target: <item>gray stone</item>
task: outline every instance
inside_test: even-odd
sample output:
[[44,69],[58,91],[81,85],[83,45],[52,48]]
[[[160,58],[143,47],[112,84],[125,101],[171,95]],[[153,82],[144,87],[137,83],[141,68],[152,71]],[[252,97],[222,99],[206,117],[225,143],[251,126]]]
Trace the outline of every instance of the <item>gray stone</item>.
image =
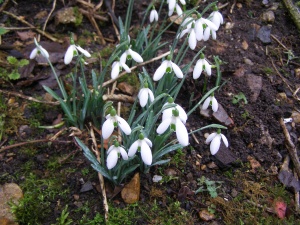
[[234,124],[234,122],[229,116],[225,110],[222,106],[223,105],[219,104],[218,110],[217,112],[213,112],[212,117],[213,115],[213,118],[217,120],[220,123],[228,127],[232,127]]
[[262,26],[259,30],[257,34],[257,36],[261,41],[262,43],[266,44],[270,44],[271,42],[271,37],[270,39],[271,31],[272,26],[268,25],[266,26]]
[[262,88],[262,78],[259,76],[258,76],[251,74],[247,74],[246,76],[247,84],[251,91],[252,91],[252,95],[250,97],[250,102],[255,102],[257,99],[259,95]]
[[271,11],[267,11],[262,14],[261,17],[262,22],[267,23],[274,23],[275,19],[275,15],[273,11],[269,10]]
[[93,190],[93,186],[91,182],[89,181],[87,181],[87,182],[83,184],[80,190],[81,194],[83,192],[87,192],[91,190]]
[[230,166],[230,164],[234,163],[237,159],[237,157],[221,142],[220,148],[219,150],[215,155],[216,159],[217,159],[216,163],[219,168],[222,169],[226,168]]

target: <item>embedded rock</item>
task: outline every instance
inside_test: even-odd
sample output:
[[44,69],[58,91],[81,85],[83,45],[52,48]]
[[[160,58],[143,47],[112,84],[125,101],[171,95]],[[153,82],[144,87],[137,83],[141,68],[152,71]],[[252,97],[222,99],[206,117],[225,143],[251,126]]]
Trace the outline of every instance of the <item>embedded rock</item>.
[[252,74],[248,74],[246,77],[248,87],[249,87],[252,93],[252,95],[250,97],[250,102],[256,102],[257,99],[259,95],[262,88],[262,78],[259,76],[254,75]]
[[69,8],[64,8],[58,11],[56,15],[55,16],[55,23],[56,25],[61,24],[72,24],[79,25],[80,21],[81,21],[83,16],[82,15],[79,10],[76,10],[76,9],[72,7],[67,7]]
[[140,177],[139,173],[136,173],[130,182],[124,186],[123,190],[121,192],[121,196],[125,203],[132,204],[138,201],[140,196]]
[[258,31],[257,36],[261,41],[262,43],[266,44],[270,44],[271,42],[271,37],[270,39],[271,34],[271,30],[272,26],[268,25],[270,26],[262,26]]
[[13,183],[7,183],[5,184],[0,186],[0,224],[8,224],[12,225],[19,224],[15,222],[15,218],[11,211],[9,204],[10,203],[18,204],[19,200],[23,197],[23,193],[21,189],[17,184]]
[[213,113],[212,115],[214,119],[215,119],[220,123],[228,127],[232,127],[234,124],[234,122],[229,116],[225,110],[222,106],[223,105],[219,104],[218,109],[218,111]]

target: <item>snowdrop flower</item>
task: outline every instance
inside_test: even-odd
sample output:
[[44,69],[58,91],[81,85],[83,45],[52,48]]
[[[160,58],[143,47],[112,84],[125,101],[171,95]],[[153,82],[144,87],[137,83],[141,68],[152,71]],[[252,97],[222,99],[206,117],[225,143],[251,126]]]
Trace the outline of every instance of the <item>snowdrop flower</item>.
[[205,110],[207,109],[210,104],[212,106],[212,110],[215,112],[217,112],[218,108],[218,103],[215,97],[213,96],[215,95],[212,95],[208,97],[204,102],[202,106],[202,109]]
[[32,51],[29,58],[32,59],[33,59],[38,55],[36,54],[41,54],[43,57],[48,58],[49,58],[49,54],[42,46],[38,44],[35,38],[34,37],[34,41],[36,45],[36,46]]
[[215,40],[216,40],[216,31],[207,26],[204,31],[203,36],[203,40],[206,41],[209,39],[211,33],[212,36],[212,39]]
[[122,69],[122,68],[128,73],[132,72],[131,71],[131,69],[124,63],[126,62],[123,62],[119,60],[120,61],[115,61],[112,65],[111,77],[112,79],[116,79],[117,78],[119,74]]
[[186,33],[190,33],[189,34],[188,40],[189,46],[192,50],[194,50],[197,44],[197,41],[195,29],[195,24],[193,21],[192,24],[188,24],[186,29],[183,30],[180,35],[179,38],[183,37]]
[[166,128],[171,127],[171,129],[176,131],[176,136],[179,143],[183,146],[187,146],[189,143],[188,133],[186,128],[184,124],[181,120],[179,116],[179,112],[177,109],[173,109],[172,112],[172,116],[170,117],[165,118],[162,122],[158,127],[156,131],[159,134],[165,133],[164,132],[168,129]]
[[[198,41],[203,40],[204,38],[204,31],[203,26],[211,28],[210,29],[210,31],[217,31],[218,29],[216,25],[212,22],[210,20],[203,18],[199,13],[195,22],[195,27],[196,37]],[[207,38],[208,41],[209,36],[209,34]]]
[[151,165],[152,163],[152,153],[150,148],[152,147],[152,142],[147,137],[146,139],[142,133],[139,135],[139,139],[132,144],[128,151],[128,155],[129,157],[133,157],[136,153],[138,149],[141,153],[141,155],[143,162],[147,165]]
[[[68,48],[65,54],[64,58],[64,62],[66,65],[70,63],[72,61],[73,57],[78,55],[78,51],[82,53],[83,55],[87,57],[91,57],[90,53],[84,49],[79,46],[74,45],[76,44],[71,44]],[[72,40],[71,41],[72,43]]]
[[154,100],[154,95],[152,91],[148,88],[148,83],[145,83],[143,88],[139,91],[138,96],[141,107],[144,107],[147,103],[149,98],[152,103]]
[[198,79],[200,76],[203,70],[205,71],[208,76],[211,76],[211,66],[205,58],[203,53],[202,55],[201,53],[200,57],[201,58],[197,61],[193,71],[193,77],[194,79]]
[[221,24],[223,24],[224,21],[223,18],[222,14],[218,11],[218,7],[216,6],[215,5],[214,10],[210,15],[209,18],[212,22],[213,23],[216,25],[217,29],[218,30]]
[[169,56],[168,56],[167,60],[163,61],[162,63],[157,69],[154,74],[153,79],[155,81],[157,81],[161,79],[165,73],[171,73],[173,70],[175,74],[178,78],[183,78],[183,74],[181,70],[176,64],[171,61],[171,57]]
[[153,7],[153,8],[150,13],[150,23],[155,22],[153,21],[158,21],[158,14],[154,6]]
[[131,129],[129,125],[124,119],[117,115],[116,116],[116,111],[114,108],[110,110],[110,112],[106,117],[106,121],[103,123],[102,128],[102,133],[103,139],[106,139],[110,137],[113,132],[114,128],[118,126],[123,132],[127,135],[131,134]]
[[[181,7],[178,4],[176,0],[167,0],[168,4],[169,10],[168,16],[171,16],[176,8],[176,11],[179,17],[180,16],[181,16],[183,12],[182,11]],[[180,2],[184,5],[186,4],[185,0],[180,0]]]
[[187,119],[187,115],[184,109],[179,105],[175,103],[174,103],[174,99],[171,97],[169,97],[168,100],[169,101],[162,106],[164,107],[168,105],[175,104],[176,105],[175,107],[171,107],[164,110],[163,109],[162,115],[163,113],[162,118],[162,120],[166,120],[164,119],[168,118],[172,117],[174,108],[179,111],[179,117],[183,124],[185,124]]
[[124,160],[128,160],[128,156],[127,153],[123,147],[119,146],[119,144],[116,140],[115,143],[112,145],[110,147],[107,152],[108,156],[107,157],[107,168],[110,169],[114,168],[117,163],[119,156],[120,153],[123,159]]
[[131,46],[121,55],[120,60],[121,62],[125,63],[127,58],[128,59],[130,59],[128,60],[132,59],[136,62],[139,63],[143,62],[143,58],[136,52],[134,51],[130,48]]
[[226,147],[228,147],[228,141],[226,137],[222,134],[220,129],[217,130],[219,131],[210,134],[207,138],[205,142],[207,144],[211,143],[210,144],[210,151],[212,155],[215,155],[218,151],[220,147],[221,142],[221,138],[222,139]]

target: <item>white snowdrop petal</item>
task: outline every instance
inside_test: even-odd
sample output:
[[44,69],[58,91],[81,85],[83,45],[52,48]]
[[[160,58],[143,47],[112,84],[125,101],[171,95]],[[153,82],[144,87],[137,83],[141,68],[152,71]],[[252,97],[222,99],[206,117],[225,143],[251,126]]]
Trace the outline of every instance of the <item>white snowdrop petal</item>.
[[188,133],[186,128],[185,126],[179,118],[177,118],[176,121],[176,136],[179,143],[183,146],[187,146],[189,143]]
[[148,93],[146,88],[142,88],[139,93],[139,100],[141,107],[143,107],[147,104],[148,100]]
[[127,56],[128,54],[126,50],[121,56],[120,58],[120,62],[121,62],[125,64],[126,62]]
[[49,58],[49,54],[46,49],[45,50],[42,46],[38,46],[40,47],[41,54],[46,58]]
[[79,46],[76,46],[77,50],[78,50],[87,57],[91,57],[90,53],[86,50]]
[[226,147],[228,147],[229,146],[228,141],[225,135],[221,134],[220,134],[223,141]]
[[173,113],[172,112],[173,108],[169,108],[165,110],[164,110],[162,114],[162,120],[165,120],[167,118],[171,118]]
[[183,37],[185,34],[189,33],[190,29],[191,28],[189,28],[182,30],[182,31],[179,36],[179,39]]
[[185,5],[186,4],[185,0],[180,0],[181,4]]
[[131,134],[131,129],[128,123],[122,118],[118,116],[116,116],[118,121],[118,124],[122,131],[127,135]]
[[112,150],[114,151],[111,151],[109,155],[107,157],[107,167],[108,169],[112,169],[117,164],[118,158],[118,152],[116,150]]
[[204,30],[203,39],[205,41],[207,41],[209,39],[210,35],[210,33],[211,29],[208,27]]
[[173,10],[171,11],[173,11],[175,7],[176,3],[176,0],[169,0],[168,3],[169,11]]
[[139,140],[138,140],[134,142],[130,147],[128,151],[128,155],[129,157],[133,157],[136,153],[137,150],[139,146]]
[[111,77],[112,79],[116,79],[118,76],[120,71],[120,67],[119,62],[114,62],[111,73]]
[[203,24],[199,18],[195,23],[195,31],[197,40],[199,41],[203,39]]
[[154,99],[154,94],[153,93],[149,88],[148,91],[149,97],[151,102],[153,102],[155,98]]
[[216,32],[217,31],[211,30],[212,38],[214,40],[216,40],[217,39]]
[[205,142],[207,144],[211,142],[217,134],[218,133],[214,132],[210,134],[207,138]]
[[179,105],[177,105],[176,108],[179,112],[179,116],[182,122],[185,124],[187,119],[188,118],[186,113],[184,109]]
[[112,145],[108,148],[107,153],[108,154],[114,149],[116,148],[114,147],[116,146]]
[[211,141],[210,148],[211,154],[214,155],[217,153],[220,147],[221,140],[221,136],[220,135],[216,135],[214,139]]
[[218,26],[214,23],[207,19],[202,18],[204,19],[203,20],[211,30],[213,30],[217,31],[218,30]]
[[102,133],[103,139],[105,139],[109,138],[112,133],[113,133],[114,127],[113,121],[110,118],[106,120],[103,124],[102,129]]
[[132,72],[131,71],[131,70],[125,63],[121,62],[120,63],[122,67],[123,69],[124,67],[124,70],[128,73]]
[[204,102],[202,106],[202,109],[205,110],[207,109],[210,104],[211,100],[211,99],[210,95]]
[[135,61],[139,63],[143,62],[143,58],[136,52],[130,49],[128,51],[131,56],[133,59]]
[[155,19],[155,15],[153,14],[155,14],[155,10],[151,10],[150,15],[150,22],[151,24],[154,20]]
[[217,11],[216,13],[217,15],[220,19],[220,24],[223,24],[224,22],[223,15],[219,12]]
[[218,103],[215,97],[213,97],[211,98],[212,104],[212,110],[215,112],[219,111],[218,110]]
[[75,47],[73,46],[75,45],[70,45],[67,50],[64,57],[64,62],[66,65],[70,63],[72,61],[74,53],[74,51],[77,51]]
[[194,29],[191,29],[191,33],[190,31],[188,42],[189,42],[189,47],[193,50],[195,49],[197,44],[196,35]]
[[152,143],[150,139],[146,138],[144,138],[144,139],[150,148],[152,147]]
[[168,64],[166,59],[162,64],[158,67],[153,76],[153,80],[156,81],[160,80],[162,78],[166,71]]
[[29,58],[32,59],[34,59],[36,56],[38,51],[37,47],[32,50]]
[[176,6],[175,6],[177,14],[179,15],[177,16],[181,16],[183,12],[180,6],[176,3]]
[[123,147],[118,147],[118,149],[122,156],[123,160],[128,160],[128,156],[127,153]]
[[143,162],[147,165],[151,165],[152,163],[152,153],[150,148],[146,142],[147,141],[142,141],[141,144],[141,155]]
[[205,72],[206,70],[207,75],[211,76],[211,65],[206,61],[208,60],[204,60]]
[[172,68],[175,74],[178,78],[183,78],[183,74],[181,70],[175,63],[171,62]]
[[167,130],[171,123],[172,119],[173,118],[166,118],[166,120],[165,118],[159,126],[158,126],[156,131],[158,134],[162,134],[163,133]]
[[194,68],[193,73],[193,79],[198,79],[200,76],[202,72],[203,68],[203,60],[199,59],[201,60],[198,60]]

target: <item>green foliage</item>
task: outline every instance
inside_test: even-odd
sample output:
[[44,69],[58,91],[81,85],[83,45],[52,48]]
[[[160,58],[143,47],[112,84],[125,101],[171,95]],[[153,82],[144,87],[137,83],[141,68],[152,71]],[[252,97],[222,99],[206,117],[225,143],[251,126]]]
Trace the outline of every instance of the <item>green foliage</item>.
[[[6,28],[0,27],[0,36],[3,35],[9,31],[5,29]],[[0,5],[3,1],[4,0],[0,0]]]
[[210,180],[207,178],[203,176],[199,179],[198,180],[198,185],[200,186],[199,189],[196,190],[195,193],[196,194],[200,192],[208,192],[209,194],[212,198],[216,198],[218,196],[217,189],[221,187],[217,185],[223,183],[220,181],[214,181]]
[[241,100],[244,102],[239,105],[243,104],[247,104],[248,102],[246,96],[245,97],[244,93],[241,92],[239,93],[238,94],[233,96],[232,103],[235,104],[240,103]]
[[66,205],[62,212],[60,217],[56,219],[57,221],[56,225],[69,225],[73,223],[73,220],[69,218],[68,205]]
[[51,212],[51,207],[50,209],[51,202],[55,200],[59,196],[63,197],[68,191],[67,189],[62,189],[60,180],[56,178],[41,179],[32,173],[30,173],[26,178],[23,184],[21,184],[22,189],[24,192],[24,196],[19,202],[19,204],[12,204],[11,208],[18,222],[22,224],[35,225],[39,224],[43,224],[44,219],[48,217]]
[[20,78],[20,76],[19,69],[24,66],[29,64],[29,62],[27,59],[23,59],[19,60],[16,58],[12,56],[8,56],[7,59],[8,64],[9,62],[10,67],[9,69],[1,68],[0,69],[0,78],[1,78],[7,81],[10,80],[16,80]]

